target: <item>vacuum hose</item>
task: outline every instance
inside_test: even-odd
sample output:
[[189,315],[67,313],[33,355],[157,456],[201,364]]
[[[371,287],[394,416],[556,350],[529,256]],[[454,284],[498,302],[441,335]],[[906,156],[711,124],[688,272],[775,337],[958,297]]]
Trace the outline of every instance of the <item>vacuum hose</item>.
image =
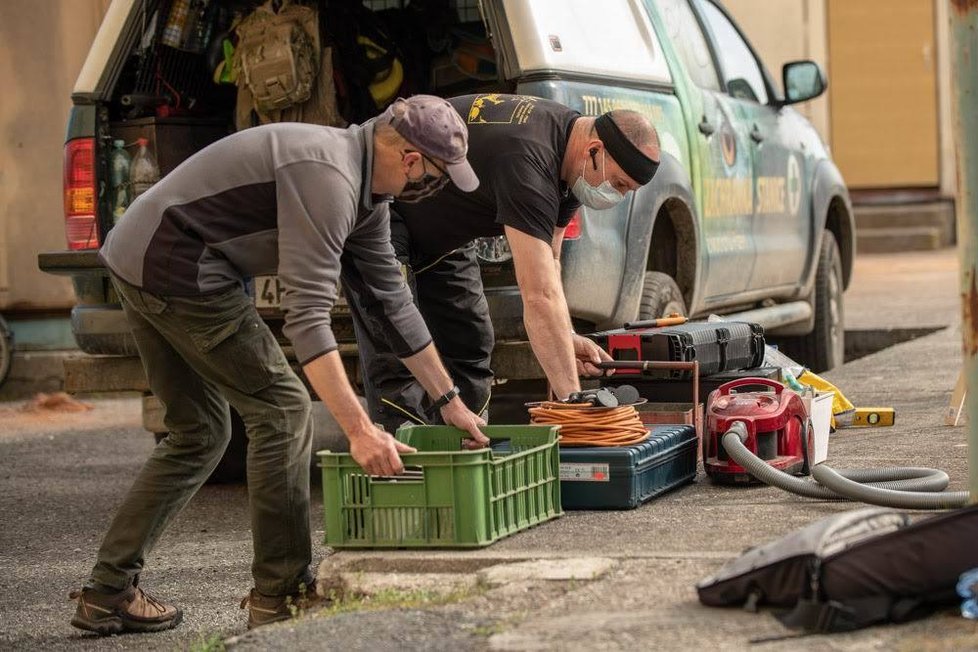
[[766,484],[806,497],[829,500],[851,500],[889,507],[911,509],[944,509],[964,506],[970,499],[969,492],[942,492],[950,483],[946,473],[937,469],[916,467],[898,468],[836,470],[824,464],[815,465],[812,471],[815,482],[804,480],[774,468],[753,454],[744,444],[748,437],[747,428],[742,422],[735,421],[722,437],[721,443],[729,456],[753,476]]

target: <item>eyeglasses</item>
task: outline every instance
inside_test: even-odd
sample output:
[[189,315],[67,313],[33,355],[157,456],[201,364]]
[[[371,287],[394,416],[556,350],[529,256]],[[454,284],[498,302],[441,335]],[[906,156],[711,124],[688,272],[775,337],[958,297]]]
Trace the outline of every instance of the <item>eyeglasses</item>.
[[[426,160],[429,163],[445,177],[448,178],[449,176],[446,169],[445,169],[424,153],[417,150],[404,150],[404,153],[418,153],[421,155],[423,162],[423,167]],[[426,168],[423,172],[427,173]]]

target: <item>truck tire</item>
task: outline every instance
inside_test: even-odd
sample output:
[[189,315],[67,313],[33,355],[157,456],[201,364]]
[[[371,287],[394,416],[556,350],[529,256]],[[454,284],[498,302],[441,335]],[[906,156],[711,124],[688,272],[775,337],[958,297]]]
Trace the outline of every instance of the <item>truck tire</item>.
[[687,315],[685,301],[681,291],[673,278],[661,272],[647,271],[645,275],[638,319],[643,320],[655,319],[675,313],[685,316]]
[[14,341],[12,332],[4,319],[0,315],[0,384],[1,386],[9,374],[12,365],[14,350]]
[[814,328],[808,335],[783,339],[781,347],[788,356],[817,373],[822,373],[843,364],[845,344],[844,323],[843,282],[841,258],[837,242],[833,233],[825,229],[823,234],[812,301],[814,316]]

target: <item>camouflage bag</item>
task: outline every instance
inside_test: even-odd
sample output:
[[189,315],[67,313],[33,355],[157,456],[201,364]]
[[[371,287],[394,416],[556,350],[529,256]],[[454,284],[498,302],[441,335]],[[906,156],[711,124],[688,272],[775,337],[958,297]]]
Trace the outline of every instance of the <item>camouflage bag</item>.
[[239,90],[239,109],[245,104],[250,104],[263,122],[271,121],[273,113],[307,101],[310,97],[320,64],[320,48],[317,15],[314,9],[293,3],[289,0],[281,0],[280,7],[276,12],[272,0],[268,0],[240,22],[235,29],[238,39],[234,55],[234,69]]

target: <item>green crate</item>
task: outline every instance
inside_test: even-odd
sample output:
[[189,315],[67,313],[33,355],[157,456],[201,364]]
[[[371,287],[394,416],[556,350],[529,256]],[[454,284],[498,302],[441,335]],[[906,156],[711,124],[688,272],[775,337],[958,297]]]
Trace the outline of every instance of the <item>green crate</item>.
[[323,480],[326,543],[335,548],[440,547],[475,547],[488,545],[499,539],[561,515],[559,475],[558,431],[557,427],[521,425],[517,426],[487,426],[483,430],[493,443],[509,441],[505,451],[486,449],[466,451],[460,446],[465,432],[448,426],[405,426],[398,430],[397,437],[420,452],[402,455],[407,474],[396,477],[367,476],[349,454],[318,451]]

